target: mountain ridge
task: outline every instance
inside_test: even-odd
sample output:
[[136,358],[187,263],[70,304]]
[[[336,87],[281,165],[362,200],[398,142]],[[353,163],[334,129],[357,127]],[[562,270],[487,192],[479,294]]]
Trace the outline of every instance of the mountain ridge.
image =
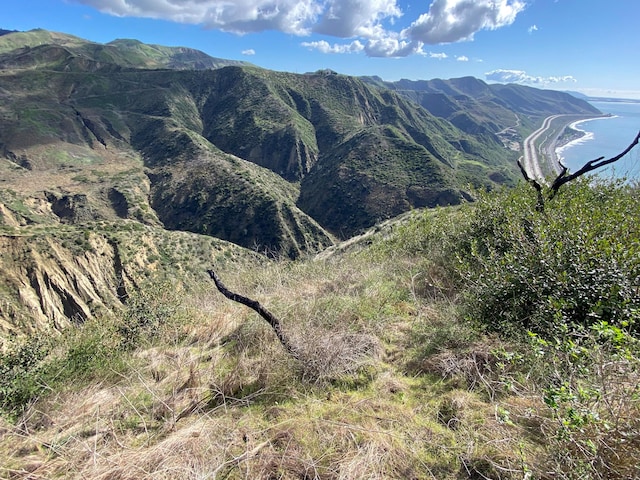
[[[107,43],[92,42],[69,34],[38,29],[26,32],[13,32],[0,36],[0,63],[4,55],[11,53],[16,61],[20,61],[22,56],[33,60],[34,49],[41,54],[40,62],[32,65],[38,67],[44,63],[53,68],[64,69],[71,69],[75,66],[68,63],[71,58],[80,58],[87,62],[102,64],[116,65],[121,68],[165,69],[209,69],[232,65],[251,65],[247,62],[212,57],[199,50],[186,47],[169,47],[152,44],[146,44],[134,39],[117,39]],[[5,60],[4,68],[13,66]]]
[[556,110],[568,113],[591,115],[602,113],[584,100],[563,92],[552,90],[543,90],[516,84],[489,84],[474,77],[462,77],[453,79],[411,80],[404,79],[394,82],[387,82],[377,77],[362,77],[371,84],[391,89],[421,105],[433,114],[446,119],[463,131],[489,139],[497,139],[500,133],[522,122],[523,126],[530,129],[545,116],[553,114]]
[[[530,112],[509,112],[490,103],[500,123],[473,132],[474,113],[458,109],[464,102],[479,103],[460,89],[483,91],[485,87],[475,79],[440,81],[440,88],[459,91],[455,98],[443,92],[436,93],[443,106],[450,103],[470,119],[468,132],[402,94],[359,78],[323,71],[301,74],[271,71],[247,64],[193,67],[202,57],[190,50],[149,46],[134,40],[119,40],[103,45],[69,36],[39,30],[0,36],[0,233],[7,241],[36,232],[65,231],[63,243],[75,235],[79,245],[89,245],[84,237],[112,222],[152,229],[187,232],[195,239],[204,234],[271,256],[296,258],[314,253],[413,208],[453,205],[472,200],[470,186],[489,189],[514,184],[520,176],[514,162],[519,153],[505,146],[495,130],[509,121],[518,134],[547,114],[553,102],[530,102]],[[70,277],[40,299],[42,312],[65,312],[85,318],[88,310],[69,300],[78,288]],[[5,285],[5,302],[13,307],[0,313],[7,325],[21,307],[20,285],[41,285],[25,270],[22,280]],[[114,283],[94,281],[95,289],[111,289],[110,295],[88,297],[113,299],[105,308],[117,308]],[[76,262],[72,249],[60,248],[70,263]],[[532,91],[513,88],[506,91],[531,97]],[[50,246],[33,244],[43,258]],[[172,271],[169,264],[154,266],[157,271]],[[17,39],[34,38],[15,49]]]

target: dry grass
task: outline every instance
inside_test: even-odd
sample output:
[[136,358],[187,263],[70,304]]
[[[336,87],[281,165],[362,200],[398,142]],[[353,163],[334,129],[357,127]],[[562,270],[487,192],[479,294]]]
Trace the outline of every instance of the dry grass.
[[[451,298],[420,293],[415,275],[403,261],[371,262],[360,254],[313,262],[278,263],[252,268],[228,268],[220,273],[229,287],[257,299],[283,320],[284,327],[302,354],[303,363],[289,358],[266,323],[253,312],[220,296],[212,285],[180,294],[176,320],[163,323],[156,339],[130,352],[126,372],[107,382],[69,385],[34,403],[16,425],[0,422],[0,477],[18,479],[60,478],[81,479],[430,479],[543,479],[545,472],[567,470],[553,454],[564,450],[553,451],[554,416],[527,379],[527,370],[510,364],[499,354],[510,346],[479,334],[459,319]],[[621,419],[611,430],[621,432],[616,438],[600,435],[601,460],[619,452],[632,458],[638,445],[621,434],[638,431],[630,406],[620,395],[611,397],[621,403],[604,404]]]
[[578,369],[563,373],[568,380],[565,384],[569,392],[576,392],[561,400],[542,426],[551,444],[552,454],[548,456],[546,468],[568,479],[587,478],[598,479],[621,479],[640,478],[640,371],[637,358],[625,353],[612,355],[595,348],[588,352],[590,375],[582,375]]

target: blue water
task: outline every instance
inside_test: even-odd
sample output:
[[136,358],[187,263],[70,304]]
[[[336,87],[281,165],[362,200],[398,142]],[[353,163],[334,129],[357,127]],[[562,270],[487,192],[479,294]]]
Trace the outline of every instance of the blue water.
[[[557,154],[570,171],[576,171],[587,162],[602,156],[607,159],[615,156],[623,151],[632,141],[640,129],[640,103],[596,102],[590,102],[604,113],[611,113],[613,117],[588,120],[573,124],[573,128],[586,132],[585,136],[557,150]],[[637,145],[631,152],[621,159],[606,167],[590,172],[608,178],[614,177],[640,181],[640,145]]]

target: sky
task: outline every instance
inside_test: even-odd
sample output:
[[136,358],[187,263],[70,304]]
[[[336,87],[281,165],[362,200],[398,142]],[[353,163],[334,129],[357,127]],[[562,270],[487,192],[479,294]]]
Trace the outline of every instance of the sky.
[[0,12],[0,29],[24,31],[39,28],[75,35],[94,42],[105,43],[118,38],[132,38],[147,43],[195,48],[215,57],[246,61],[268,69],[298,73],[327,69],[349,75],[377,75],[385,80],[449,78],[472,76],[488,82],[516,83],[542,88],[577,91],[592,96],[640,99],[640,23],[640,1],[636,0],[3,0]]

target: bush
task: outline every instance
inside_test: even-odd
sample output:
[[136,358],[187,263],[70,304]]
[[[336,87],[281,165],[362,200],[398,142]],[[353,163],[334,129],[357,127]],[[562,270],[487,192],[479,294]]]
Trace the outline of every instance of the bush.
[[118,333],[121,339],[121,347],[125,350],[131,350],[141,345],[148,345],[165,333],[165,329],[170,328],[172,323],[180,322],[183,309],[181,302],[179,289],[167,282],[155,282],[148,282],[127,298],[126,307],[118,327]]
[[458,274],[466,281],[465,309],[469,317],[496,331],[518,335],[531,331],[551,336],[564,324],[571,329],[603,322],[637,331],[636,320],[640,311],[640,235],[637,220],[640,216],[640,198],[636,190],[621,183],[603,182],[596,184],[581,181],[567,186],[542,212],[536,211],[532,189],[526,186],[497,194],[484,195],[469,214],[458,238],[457,261],[453,261]]
[[27,341],[14,345],[10,350],[0,353],[0,412],[10,417],[15,417],[20,414],[25,405],[40,393],[44,387],[40,379],[43,366],[43,359],[47,354],[49,347],[40,337],[33,337]]
[[601,322],[589,328],[559,336],[552,341],[547,341],[532,334],[531,339],[537,358],[531,360],[544,402],[551,411],[550,417],[544,422],[543,427],[550,448],[542,469],[554,473],[554,478],[575,479],[619,479],[640,478],[640,343],[625,330],[611,325],[606,322]]
[[132,366],[126,364],[133,361],[129,352],[141,346],[146,346],[160,338],[167,340],[177,335],[172,329],[183,320],[179,292],[169,284],[161,282],[147,285],[140,291],[130,297],[126,308],[119,317],[105,316],[90,320],[79,326],[66,328],[59,336],[38,335],[14,344],[10,350],[0,353],[0,413],[15,420],[36,399],[71,386],[76,387],[97,379],[106,380],[115,378]]
[[97,378],[104,380],[116,376],[124,367],[118,347],[121,341],[114,333],[113,322],[108,319],[101,318],[86,323],[78,327],[70,327],[59,336],[51,336],[40,334],[15,343],[9,351],[0,354],[0,413],[12,419],[18,418],[29,405],[35,400],[67,387],[71,384],[75,386],[82,385]]

